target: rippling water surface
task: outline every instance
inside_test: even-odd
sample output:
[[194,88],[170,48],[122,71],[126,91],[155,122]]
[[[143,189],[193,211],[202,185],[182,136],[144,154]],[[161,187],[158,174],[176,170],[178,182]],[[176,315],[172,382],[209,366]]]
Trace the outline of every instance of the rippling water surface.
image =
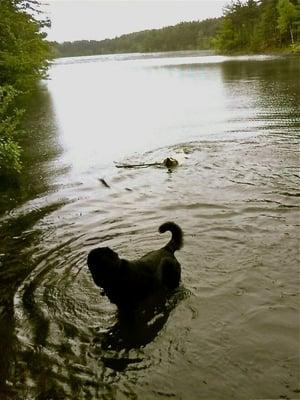
[[[84,57],[58,60],[51,67],[48,78],[27,102],[30,110],[26,124],[29,133],[24,137],[25,165],[20,184],[1,184],[0,255],[0,395],[1,399],[234,399],[299,398],[299,203],[300,57],[222,57],[193,53],[171,54]],[[94,285],[85,266],[87,253],[99,244],[113,247],[122,257],[135,258],[167,242],[168,235],[159,235],[157,228],[164,220],[175,220],[185,231],[185,246],[177,255],[182,265],[182,286],[156,316],[148,321],[141,317],[132,322],[119,321],[115,309]],[[162,167],[118,169],[113,161],[134,164],[161,161],[169,155],[179,159],[180,165],[171,172]],[[105,187],[100,179],[104,179],[110,187]]]

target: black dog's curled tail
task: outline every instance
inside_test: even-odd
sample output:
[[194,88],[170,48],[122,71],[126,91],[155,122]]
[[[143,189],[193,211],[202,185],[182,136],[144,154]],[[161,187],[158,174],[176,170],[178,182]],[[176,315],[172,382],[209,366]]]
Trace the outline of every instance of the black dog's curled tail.
[[183,233],[181,229],[178,225],[173,222],[164,222],[159,228],[159,232],[162,233],[169,231],[173,234],[172,235],[171,239],[165,247],[169,249],[170,251],[175,252],[175,251],[180,249],[183,245]]

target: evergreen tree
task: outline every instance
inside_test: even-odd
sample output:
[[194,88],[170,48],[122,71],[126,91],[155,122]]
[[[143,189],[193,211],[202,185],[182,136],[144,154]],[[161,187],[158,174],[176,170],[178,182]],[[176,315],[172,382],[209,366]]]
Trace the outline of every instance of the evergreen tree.
[[299,39],[300,31],[300,4],[299,0],[259,0],[261,1],[248,0],[243,2],[240,0],[234,0],[224,9],[224,19],[219,32],[214,42],[215,46],[219,51],[227,53],[244,51],[256,52],[261,50],[265,51],[269,49],[284,48],[290,43],[294,44]]
[[280,42],[280,37],[277,20],[278,20],[277,0],[263,0],[261,3],[261,16],[258,25],[258,29],[257,33],[260,46],[259,46],[262,50],[270,48],[275,48],[279,46]]

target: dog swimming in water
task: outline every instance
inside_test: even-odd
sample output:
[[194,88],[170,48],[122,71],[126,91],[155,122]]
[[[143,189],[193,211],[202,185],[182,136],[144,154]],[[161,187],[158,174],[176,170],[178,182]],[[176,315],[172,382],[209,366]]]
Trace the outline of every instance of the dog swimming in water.
[[130,261],[119,257],[117,253],[108,247],[95,248],[88,253],[87,263],[93,279],[96,285],[103,289],[109,300],[117,306],[119,310],[132,310],[137,309],[139,305],[152,296],[161,295],[166,295],[178,287],[181,279],[181,268],[180,264],[174,255],[175,251],[179,250],[183,245],[183,233],[180,227],[173,222],[165,222],[159,228],[160,234],[170,230],[172,236],[168,243],[163,247],[157,250],[150,252],[138,259]]

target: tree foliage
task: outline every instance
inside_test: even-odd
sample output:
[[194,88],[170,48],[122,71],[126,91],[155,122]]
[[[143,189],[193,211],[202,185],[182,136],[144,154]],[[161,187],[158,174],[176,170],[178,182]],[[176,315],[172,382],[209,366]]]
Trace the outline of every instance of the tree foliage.
[[0,0],[0,176],[6,175],[11,172],[19,172],[21,168],[21,160],[20,162],[21,149],[18,143],[18,135],[20,132],[18,128],[22,111],[16,109],[15,103],[18,95],[26,90],[29,90],[37,80],[44,76],[47,66],[47,59],[50,53],[50,45],[44,40],[45,34],[41,31],[48,22],[39,18],[38,1],[34,0]]
[[250,0],[244,1],[238,0],[234,0],[224,9],[224,18],[217,36],[214,42],[215,47],[222,52],[229,53],[242,51],[257,52],[262,51],[273,50],[287,47],[290,43],[294,43],[300,40],[299,22],[300,24],[299,0],[262,0],[258,1]]
[[291,41],[292,44],[294,44],[294,29],[295,31],[294,23],[299,23],[300,17],[300,13],[296,6],[288,0],[279,0],[277,6],[278,14],[278,28],[281,35],[284,35],[289,34]]
[[31,1],[1,0],[0,5],[0,84],[8,84],[20,89],[27,89],[34,82],[43,75],[47,67],[47,59],[49,55],[50,46],[44,39],[44,35],[41,31],[45,24],[45,21],[40,21],[25,10],[32,10],[32,6],[37,4],[35,1]]
[[0,86],[0,176],[7,175],[11,172],[20,172],[21,168],[21,164],[20,160],[21,150],[15,139],[19,133],[19,128],[20,118],[23,112],[23,111],[13,107],[14,100],[18,93],[12,86]]
[[160,29],[149,30],[123,35],[114,39],[107,39],[100,41],[89,41],[85,40],[81,41],[58,43],[54,43],[57,57],[87,55],[105,54],[120,53],[149,52],[158,52],[169,51],[186,50],[207,49],[211,48],[211,39],[215,36],[220,24],[221,18],[215,18],[202,21],[186,22]]

